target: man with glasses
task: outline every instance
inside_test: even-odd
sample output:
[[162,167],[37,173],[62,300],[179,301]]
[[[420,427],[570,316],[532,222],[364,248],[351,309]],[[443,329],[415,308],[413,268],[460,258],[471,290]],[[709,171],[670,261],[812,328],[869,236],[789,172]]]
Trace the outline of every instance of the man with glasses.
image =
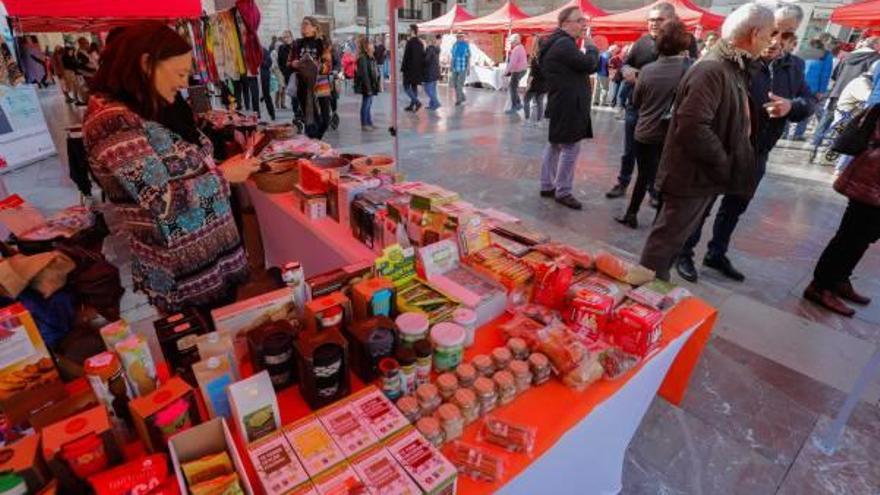
[[583,37],[587,21],[578,6],[562,9],[558,17],[558,28],[544,41],[539,53],[539,63],[548,89],[549,141],[544,151],[541,175],[541,197],[554,197],[555,201],[569,208],[580,210],[583,204],[572,195],[573,175],[579,152],[581,140],[593,137],[590,115],[590,89],[589,76],[597,71],[599,62],[599,51],[588,37],[584,39],[584,51],[578,49],[577,39]]

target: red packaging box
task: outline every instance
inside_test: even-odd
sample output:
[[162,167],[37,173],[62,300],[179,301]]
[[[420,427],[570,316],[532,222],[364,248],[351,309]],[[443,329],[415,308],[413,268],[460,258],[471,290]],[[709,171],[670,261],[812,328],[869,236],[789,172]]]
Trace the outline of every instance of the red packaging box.
[[151,490],[162,485],[169,478],[169,472],[166,454],[155,454],[143,457],[90,477],[89,482],[92,486],[96,495],[124,495],[146,493],[152,493]]
[[597,340],[608,331],[608,324],[612,318],[615,300],[612,296],[582,289],[575,293],[568,305],[568,310],[564,313],[565,321],[571,328],[574,333],[582,337],[592,340]]
[[659,311],[637,303],[626,303],[617,309],[613,323],[612,342],[620,347],[624,352],[638,356],[642,358],[659,348],[661,336],[661,324],[663,317],[663,313]]

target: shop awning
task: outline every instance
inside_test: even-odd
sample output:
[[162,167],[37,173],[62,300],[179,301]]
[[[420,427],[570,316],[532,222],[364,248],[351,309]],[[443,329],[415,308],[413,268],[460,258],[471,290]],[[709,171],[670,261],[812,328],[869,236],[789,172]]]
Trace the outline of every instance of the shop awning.
[[591,23],[591,35],[605,35],[610,41],[628,41],[637,39],[647,31],[647,20],[648,14],[658,3],[665,2],[671,3],[674,7],[678,16],[686,26],[692,30],[699,28],[703,30],[716,30],[723,24],[724,16],[713,13],[696,5],[690,0],[658,0],[653,3],[634,10],[609,15],[594,19]]
[[475,16],[459,4],[455,3],[451,9],[443,15],[429,21],[418,24],[418,28],[420,32],[428,33],[439,32],[449,32],[456,28],[458,24],[475,18]]
[[830,18],[830,22],[841,25],[853,28],[875,28],[880,27],[880,0],[868,0],[839,7],[834,10]]
[[508,0],[503,6],[488,15],[458,24],[456,28],[463,31],[478,32],[488,32],[507,31],[511,29],[514,21],[527,18],[530,16],[522,11],[512,0]]
[[199,17],[202,10],[200,0],[154,0],[141,2],[125,0],[2,0],[9,16],[15,18],[14,23],[15,27],[23,32],[105,31],[117,26],[129,24],[147,19],[174,19]]
[[571,0],[571,1],[552,11],[540,15],[519,20],[513,23],[513,30],[516,32],[542,32],[554,30],[558,25],[558,16],[561,11],[567,8],[574,6],[579,7],[585,17],[592,19],[607,15],[607,13],[594,5],[588,0]]

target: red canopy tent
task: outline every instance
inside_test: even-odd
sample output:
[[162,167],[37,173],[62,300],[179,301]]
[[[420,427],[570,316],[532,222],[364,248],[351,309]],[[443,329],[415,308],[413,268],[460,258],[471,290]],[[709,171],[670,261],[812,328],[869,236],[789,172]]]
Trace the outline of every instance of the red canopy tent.
[[426,22],[418,24],[419,32],[427,33],[438,32],[448,32],[453,30],[460,23],[474,19],[476,17],[459,4],[456,3],[446,14]]
[[2,0],[9,16],[15,18],[14,24],[17,30],[26,32],[106,31],[113,27],[132,23],[147,19],[174,19],[199,17],[202,10],[200,0],[156,0],[144,1],[122,0]]
[[588,0],[573,0],[552,11],[540,15],[519,20],[513,22],[513,30],[517,32],[544,32],[554,30],[558,25],[558,16],[561,11],[567,8],[574,6],[579,7],[584,16],[591,19],[607,15],[607,13],[594,5]]
[[509,31],[515,21],[529,17],[529,15],[522,11],[512,0],[508,0],[503,6],[488,15],[458,24],[457,28],[463,31],[480,32],[488,32]]
[[849,27],[863,29],[880,27],[880,0],[869,0],[861,2],[855,3],[835,8],[830,18],[830,22]]
[[658,0],[653,3],[640,8],[616,14],[609,15],[595,19],[591,23],[591,35],[605,35],[610,41],[631,41],[637,39],[646,32],[648,14],[656,4],[667,1],[673,5],[679,18],[692,30],[699,28],[706,30],[712,30],[717,29],[723,24],[724,16],[713,13],[696,5],[690,0]]

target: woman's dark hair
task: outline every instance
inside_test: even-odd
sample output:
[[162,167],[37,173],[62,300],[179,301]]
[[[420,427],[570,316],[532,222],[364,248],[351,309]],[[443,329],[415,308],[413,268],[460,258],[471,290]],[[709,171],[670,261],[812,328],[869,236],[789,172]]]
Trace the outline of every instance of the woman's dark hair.
[[[156,91],[152,76],[158,63],[173,57],[189,53],[192,49],[188,42],[172,29],[160,22],[148,22],[143,24],[127,28],[108,45],[102,55],[102,62],[89,88],[94,92],[107,95],[126,104],[130,109],[145,119],[155,120],[159,117],[161,108],[167,104]],[[147,55],[148,72],[144,71],[141,65],[142,56]]]
[[666,21],[660,26],[656,46],[658,53],[665,56],[675,56],[680,54],[690,46],[691,40],[690,36],[686,29],[685,25],[679,20],[675,19],[671,19]]

